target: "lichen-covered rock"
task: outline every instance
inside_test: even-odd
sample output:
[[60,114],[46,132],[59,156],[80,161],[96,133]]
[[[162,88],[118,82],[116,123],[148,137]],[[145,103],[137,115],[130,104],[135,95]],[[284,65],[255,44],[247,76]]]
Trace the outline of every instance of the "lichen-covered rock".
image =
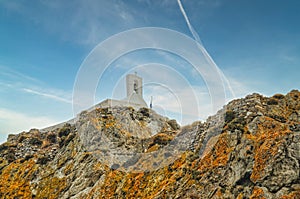
[[300,91],[294,90],[286,95],[277,94],[269,98],[254,94],[232,101],[215,115],[208,118],[206,122],[195,122],[190,125],[180,128],[176,121],[160,116],[151,110],[145,108],[138,110],[128,107],[114,107],[110,109],[98,109],[82,112],[74,123],[68,123],[41,131],[34,129],[29,132],[23,132],[17,135],[10,135],[7,142],[0,145],[0,198],[154,198],[275,198],[300,198]]

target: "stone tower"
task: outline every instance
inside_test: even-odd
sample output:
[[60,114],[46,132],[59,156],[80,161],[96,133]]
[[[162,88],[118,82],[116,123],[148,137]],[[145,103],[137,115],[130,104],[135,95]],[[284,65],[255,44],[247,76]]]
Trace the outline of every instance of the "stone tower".
[[130,103],[140,105],[144,107],[147,107],[147,105],[143,98],[143,85],[142,78],[138,76],[136,75],[138,74],[128,74],[126,77],[126,82],[127,96],[125,100]]
[[126,85],[127,93],[127,97],[129,97],[134,93],[138,94],[139,96],[143,97],[143,91],[142,82],[142,78],[138,76],[135,74],[128,74],[126,77]]

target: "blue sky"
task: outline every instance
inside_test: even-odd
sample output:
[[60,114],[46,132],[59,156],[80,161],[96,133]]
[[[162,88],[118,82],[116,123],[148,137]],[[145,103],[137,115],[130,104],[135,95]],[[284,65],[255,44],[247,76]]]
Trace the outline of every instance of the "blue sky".
[[[171,29],[193,37],[181,12],[176,0],[165,0],[161,1],[149,0],[113,0],[109,1],[95,0],[82,0],[68,1],[52,0],[20,1],[0,0],[0,142],[5,141],[8,133],[15,133],[35,127],[39,128],[69,119],[73,116],[72,101],[73,88],[79,68],[84,60],[96,45],[113,35],[133,28],[150,27],[161,27]],[[300,63],[300,14],[299,10],[300,2],[296,0],[250,0],[182,0],[183,6],[194,29],[198,33],[203,45],[231,85],[234,95],[228,96],[228,100],[255,92],[261,93],[268,96],[277,93],[286,93],[292,89],[299,89]],[[153,82],[153,73],[156,78],[155,83],[163,79],[180,89],[183,104],[191,104],[186,110],[192,110],[193,108],[188,87],[192,87],[200,97],[196,102],[201,104],[200,115],[193,114],[181,123],[188,123],[197,118],[204,119],[207,115],[212,114],[208,93],[203,80],[198,74],[193,73],[192,67],[185,61],[175,55],[161,51],[149,49],[130,53],[119,58],[112,64],[100,80],[96,95],[96,102],[109,97],[120,98],[125,95],[124,88],[124,74],[135,71],[144,76],[146,82]],[[150,96],[154,95],[154,101],[157,111],[180,120],[177,109],[180,105],[165,88],[160,88],[150,83],[145,88],[145,101],[149,101]],[[146,63],[158,63],[158,67],[162,72],[156,73],[153,65],[152,70],[144,71]]]

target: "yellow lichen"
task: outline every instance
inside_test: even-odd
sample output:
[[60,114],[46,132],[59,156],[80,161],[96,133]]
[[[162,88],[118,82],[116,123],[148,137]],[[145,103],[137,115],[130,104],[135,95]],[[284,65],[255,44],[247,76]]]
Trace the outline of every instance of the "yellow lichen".
[[63,191],[66,187],[66,179],[65,177],[61,178],[50,176],[49,176],[45,178],[40,182],[37,190],[37,194],[36,197],[39,198],[43,198],[54,199],[59,198],[59,196]]

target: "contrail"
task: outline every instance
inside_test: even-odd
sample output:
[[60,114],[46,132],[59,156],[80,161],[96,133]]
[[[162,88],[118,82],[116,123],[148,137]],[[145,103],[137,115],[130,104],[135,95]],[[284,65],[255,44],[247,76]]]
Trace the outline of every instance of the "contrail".
[[181,2],[181,0],[177,0],[178,4],[182,14],[183,14],[184,17],[189,29],[191,32],[195,40],[202,45],[202,43],[199,36],[191,24],[187,15],[185,11]]
[[[202,51],[208,62],[216,68],[217,68],[219,74],[224,85],[224,81],[225,81],[230,91],[234,98],[235,98],[235,95],[231,86],[228,79],[225,76],[223,72],[222,72],[214,61],[208,53],[204,47],[198,34],[195,30],[191,24],[187,15],[185,11],[181,2],[181,0],[177,0],[180,10],[187,24],[189,29],[197,43],[198,48]],[[224,90],[225,92],[225,88],[224,86]]]

